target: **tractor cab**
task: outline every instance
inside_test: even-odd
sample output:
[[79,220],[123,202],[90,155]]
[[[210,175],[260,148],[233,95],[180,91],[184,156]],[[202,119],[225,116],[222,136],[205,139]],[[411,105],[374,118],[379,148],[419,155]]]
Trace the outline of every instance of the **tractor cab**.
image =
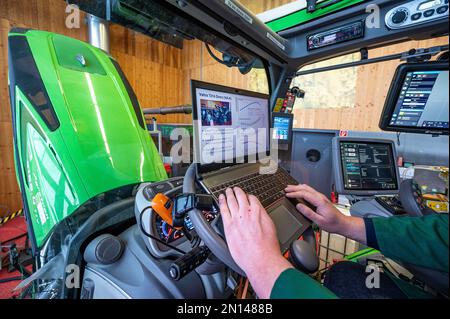
[[[9,77],[16,169],[33,250],[34,273],[19,285],[38,298],[90,299],[131,298],[224,299],[242,296],[246,274],[234,260],[228,248],[217,200],[226,187],[237,186],[257,196],[275,223],[281,250],[294,266],[321,282],[322,275],[336,259],[390,264],[380,252],[321,230],[295,210],[296,204],[284,196],[283,189],[289,184],[307,184],[323,194],[344,214],[367,218],[448,214],[448,141],[449,123],[448,0],[401,0],[285,1],[283,6],[262,12],[252,12],[256,1],[214,0],[123,0],[93,1],[68,0],[88,15],[91,44],[50,32],[13,28],[9,34]],[[448,274],[432,272],[419,266],[397,264],[396,272],[422,280],[437,295],[448,295]],[[151,61],[141,65],[126,52],[113,49],[119,40],[100,31],[121,27],[134,44],[133,50]],[[74,272],[81,275],[80,284],[70,284]],[[161,94],[157,99],[141,99],[152,94]],[[159,61],[169,61],[166,66],[153,67]]]

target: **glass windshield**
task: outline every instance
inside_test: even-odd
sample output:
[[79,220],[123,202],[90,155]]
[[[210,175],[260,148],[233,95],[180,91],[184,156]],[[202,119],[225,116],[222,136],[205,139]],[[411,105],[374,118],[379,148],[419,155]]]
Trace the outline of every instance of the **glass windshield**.
[[[345,130],[372,131],[380,131],[379,120],[394,73],[398,65],[405,61],[394,60],[390,61],[299,76],[293,80],[292,84],[306,91],[304,99],[296,99],[293,110],[295,128]],[[448,44],[448,37],[441,37],[429,40],[406,42],[369,50],[369,57],[373,58],[407,51],[412,48],[425,48],[433,46]],[[360,53],[355,53],[331,59],[303,67],[302,71],[360,60]]]
[[[162,1],[130,0],[112,0],[111,21],[136,31],[136,39],[140,42],[148,42],[148,36],[171,46],[163,51],[170,52],[168,57],[165,53],[163,58],[175,60],[169,66],[176,66],[176,71],[172,67],[169,71],[176,74],[176,78],[180,81],[172,83],[177,87],[181,84],[182,89],[171,93],[172,86],[160,84],[167,91],[164,95],[169,97],[175,94],[181,98],[147,100],[142,107],[148,108],[191,104],[190,87],[190,80],[199,80],[268,94],[269,90],[266,73],[263,61],[243,48],[222,38],[212,31],[205,25],[195,22]],[[185,115],[160,117],[163,122],[180,122],[191,123],[191,118]],[[120,56],[118,60],[127,74],[128,63],[122,63]],[[163,82],[170,80],[173,76],[168,76]],[[137,89],[137,94],[141,103],[143,102]],[[161,46],[159,45],[151,44],[152,47]],[[83,10],[83,4],[79,2]],[[151,48],[150,54],[154,53]]]
[[198,40],[207,44],[209,48],[215,48],[220,53],[217,57],[216,62],[223,63],[229,66],[236,66],[240,68],[241,73],[247,73],[253,68],[262,68],[263,64],[255,57],[245,50],[230,43],[211,32],[206,25],[201,25],[193,22],[193,20],[179,14],[171,7],[167,7],[167,4],[157,1],[116,0],[112,2],[111,11],[111,20],[126,27],[140,32],[158,40],[183,50],[185,41]]

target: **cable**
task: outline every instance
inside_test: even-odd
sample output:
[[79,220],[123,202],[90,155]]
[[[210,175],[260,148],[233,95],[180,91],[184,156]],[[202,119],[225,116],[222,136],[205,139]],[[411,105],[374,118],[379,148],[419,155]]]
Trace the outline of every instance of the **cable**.
[[158,238],[150,234],[144,229],[142,219],[143,215],[148,209],[152,209],[152,206],[148,206],[142,210],[140,214],[139,221],[140,228],[143,234],[148,237],[170,248],[178,252],[183,254],[187,254],[188,253],[174,246],[169,244]]
[[226,62],[217,57],[212,51],[210,47],[206,42],[205,45],[210,56],[217,62],[221,64],[225,65],[229,67],[234,66],[233,64],[229,63]]

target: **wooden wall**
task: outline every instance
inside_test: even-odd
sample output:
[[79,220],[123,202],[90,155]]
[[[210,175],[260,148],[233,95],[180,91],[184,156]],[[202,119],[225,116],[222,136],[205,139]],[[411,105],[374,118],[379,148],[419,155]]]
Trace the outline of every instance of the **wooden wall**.
[[[182,52],[183,86],[184,103],[191,103],[190,80],[192,79],[245,89],[258,91],[267,92],[268,88],[264,86],[258,88],[255,85],[256,78],[265,71],[252,70],[249,74],[242,75],[237,68],[229,68],[216,62],[208,53],[203,43],[199,41],[196,40],[192,41],[185,41]],[[214,52],[216,56],[221,57],[220,52]],[[267,83],[266,79],[264,84]]]
[[[110,29],[111,49],[111,55],[115,58],[121,66],[136,94],[142,108],[173,106],[180,105],[184,103],[182,88],[182,50],[173,47],[150,38],[141,34],[111,23]],[[167,116],[157,117],[160,122],[182,122],[187,121],[183,115],[165,115]]]

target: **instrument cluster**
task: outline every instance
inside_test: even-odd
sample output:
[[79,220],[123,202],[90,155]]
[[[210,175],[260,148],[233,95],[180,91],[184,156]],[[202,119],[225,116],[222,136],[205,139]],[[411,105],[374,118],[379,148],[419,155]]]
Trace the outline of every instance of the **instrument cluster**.
[[[170,225],[166,222],[158,215],[156,215],[156,227],[157,233],[160,239],[167,243],[171,243],[180,239],[184,237],[183,231],[175,228]],[[210,223],[217,217],[216,213],[209,211],[201,211],[206,221]],[[185,219],[185,224],[186,228],[190,231],[194,230],[194,227],[188,215]]]

